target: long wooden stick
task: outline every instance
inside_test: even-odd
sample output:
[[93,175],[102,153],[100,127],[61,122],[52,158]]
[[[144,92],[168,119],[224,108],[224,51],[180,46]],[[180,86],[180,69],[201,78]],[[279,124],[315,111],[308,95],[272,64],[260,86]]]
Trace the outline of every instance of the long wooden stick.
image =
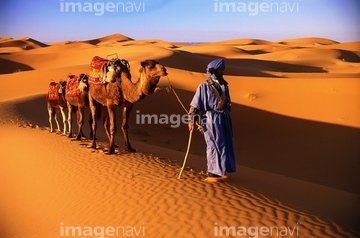
[[183,164],[178,176],[178,178],[179,180],[184,169],[186,162],[189,152],[192,138],[192,134],[193,130],[191,130],[189,136],[188,144],[186,153],[185,155]]

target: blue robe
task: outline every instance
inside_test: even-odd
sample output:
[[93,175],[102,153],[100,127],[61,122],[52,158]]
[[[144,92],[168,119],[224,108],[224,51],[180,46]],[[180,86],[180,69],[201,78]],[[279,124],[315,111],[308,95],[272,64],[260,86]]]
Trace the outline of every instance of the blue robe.
[[190,105],[191,105],[190,114],[194,112],[200,111],[202,112],[201,123],[204,134],[205,141],[207,146],[206,150],[207,160],[207,169],[210,173],[222,176],[227,172],[235,172],[236,168],[233,137],[232,123],[230,113],[230,108],[229,106],[231,102],[228,87],[224,86],[226,98],[225,101],[225,109],[219,110],[218,100],[211,86],[214,82],[210,79],[208,79],[199,85]]

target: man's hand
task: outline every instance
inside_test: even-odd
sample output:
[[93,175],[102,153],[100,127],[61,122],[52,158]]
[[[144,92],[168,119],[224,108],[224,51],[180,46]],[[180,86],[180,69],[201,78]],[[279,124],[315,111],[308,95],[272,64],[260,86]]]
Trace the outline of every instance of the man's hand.
[[189,131],[191,131],[192,132],[194,128],[194,123],[190,121],[188,124]]
[[[195,126],[193,122],[189,122],[188,127],[190,132],[192,132],[193,131]],[[198,127],[196,129],[201,133],[203,134],[202,128],[200,124],[197,123],[196,126]]]

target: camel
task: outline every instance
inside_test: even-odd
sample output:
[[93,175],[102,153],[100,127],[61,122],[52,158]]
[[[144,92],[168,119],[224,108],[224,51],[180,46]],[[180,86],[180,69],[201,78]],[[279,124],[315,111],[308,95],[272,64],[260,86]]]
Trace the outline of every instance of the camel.
[[[122,127],[126,149],[131,152],[135,151],[131,146],[128,137],[128,119],[134,103],[139,101],[153,93],[161,76],[167,75],[165,67],[164,67],[154,60],[147,60],[141,63],[140,75],[139,79],[136,83],[132,83],[129,64],[126,60],[112,59],[105,64],[110,68],[101,74],[107,76],[102,78],[106,78],[106,83],[102,82],[90,83],[93,80],[89,80],[89,103],[93,118],[97,112],[97,104],[101,104],[103,107],[104,120],[103,121],[104,127],[109,140],[109,146],[108,153],[112,155],[115,151],[115,144],[114,142],[117,129],[116,124],[116,108],[120,106],[124,103]],[[95,139],[96,135],[97,123],[94,119],[92,125],[94,133],[92,143],[90,147],[96,148],[96,143]]]
[[[108,60],[95,56],[92,60],[90,66],[91,70],[89,76],[89,105],[92,118],[95,118],[98,113],[99,105],[102,106],[102,110],[104,115],[103,124],[109,140],[109,148],[108,153],[112,155],[115,151],[115,143],[114,143],[116,131],[116,108],[121,105],[123,101],[123,97],[119,80],[131,80],[131,75],[127,66],[119,58]],[[96,148],[96,140],[97,120],[93,120],[92,126],[93,134],[92,142],[90,146],[92,148]]]
[[53,82],[50,83],[49,88],[48,94],[46,95],[47,107],[48,112],[49,116],[50,132],[53,132],[53,127],[52,123],[53,119],[55,120],[57,127],[57,129],[60,133],[61,131],[57,117],[60,110],[62,116],[64,128],[63,134],[67,134],[66,125],[66,119],[65,108],[67,107],[65,97],[65,93],[66,81],[60,81],[59,83]]
[[[73,119],[72,115],[75,110],[76,112],[77,118],[78,132],[75,140],[81,140],[84,135],[82,130],[84,122],[84,111],[86,107],[89,107],[88,90],[88,75],[84,74],[80,74],[79,76],[69,74],[67,80],[65,97],[67,105],[68,111],[68,117],[69,133],[68,137],[71,138],[73,137],[72,123]],[[89,118],[90,130],[90,140],[94,139],[93,138],[92,124],[92,120],[91,114]]]
[[134,83],[130,80],[120,80],[121,88],[123,93],[124,101],[124,107],[122,113],[122,123],[121,128],[123,133],[125,145],[127,151],[132,152],[137,151],[131,147],[128,136],[128,120],[133,107],[134,103],[138,102],[142,100],[147,96],[151,95],[155,90],[161,76],[167,76],[166,68],[154,60],[146,60],[141,63],[140,75],[136,83]]

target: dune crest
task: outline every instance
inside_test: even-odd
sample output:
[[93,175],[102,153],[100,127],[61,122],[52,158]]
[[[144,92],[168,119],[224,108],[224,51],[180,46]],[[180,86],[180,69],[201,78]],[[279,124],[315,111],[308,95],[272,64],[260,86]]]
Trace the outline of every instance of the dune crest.
[[312,46],[327,45],[337,44],[340,43],[329,39],[316,37],[306,37],[304,38],[286,39],[278,41],[276,42],[278,43],[287,45],[304,46],[308,46],[308,47]]
[[118,34],[119,33],[115,34],[98,38],[93,39],[85,41],[84,42],[94,45],[108,44],[113,42],[117,42],[130,41],[134,39],[128,37],[124,35]]
[[269,41],[257,39],[233,39],[231,40],[221,41],[214,43],[217,44],[223,44],[240,45],[271,45],[274,43]]

